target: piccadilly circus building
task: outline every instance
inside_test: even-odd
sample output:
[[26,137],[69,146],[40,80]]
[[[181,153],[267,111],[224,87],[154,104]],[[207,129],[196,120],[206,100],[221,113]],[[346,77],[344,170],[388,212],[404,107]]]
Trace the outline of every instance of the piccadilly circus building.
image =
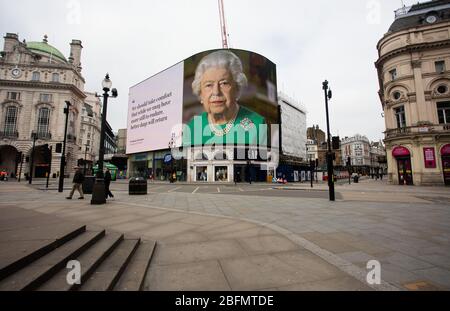
[[59,173],[66,116],[64,110],[67,101],[71,103],[68,114],[66,157],[66,172],[71,173],[76,164],[80,151],[80,145],[76,138],[79,128],[81,111],[86,97],[84,90],[85,79],[82,75],[81,58],[82,45],[80,40],[73,40],[70,44],[70,54],[68,59],[56,48],[48,43],[47,35],[42,41],[19,41],[18,34],[8,33],[4,37],[4,45],[0,55],[0,170],[7,173],[9,177],[27,177],[31,175],[34,177],[59,176]]
[[306,113],[303,107],[286,96],[279,96],[277,89],[276,65],[262,55],[249,51],[233,49],[218,49],[198,53],[135,85],[130,88],[127,133],[128,177],[141,176],[157,180],[173,180],[193,182],[228,182],[269,181],[281,176],[292,180],[306,165]]
[[400,8],[395,13],[395,19],[388,31],[378,43],[379,57],[375,64],[378,72],[380,89],[379,93],[386,125],[385,139],[388,167],[388,179],[390,183],[404,185],[450,185],[450,2],[442,0],[435,0]]

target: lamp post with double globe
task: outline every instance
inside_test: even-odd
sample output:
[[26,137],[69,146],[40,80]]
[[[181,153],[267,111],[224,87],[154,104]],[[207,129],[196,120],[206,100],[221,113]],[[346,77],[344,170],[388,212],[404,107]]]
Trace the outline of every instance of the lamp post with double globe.
[[[118,94],[115,88],[111,89],[112,83],[109,77],[108,72],[102,82],[103,94],[97,97],[103,97],[103,105],[101,123],[100,143],[99,152],[98,168],[92,194],[91,204],[106,204],[105,188],[104,181],[103,166],[105,147],[105,133],[106,127],[107,105],[108,97],[116,98]],[[109,93],[111,90],[111,96]]]

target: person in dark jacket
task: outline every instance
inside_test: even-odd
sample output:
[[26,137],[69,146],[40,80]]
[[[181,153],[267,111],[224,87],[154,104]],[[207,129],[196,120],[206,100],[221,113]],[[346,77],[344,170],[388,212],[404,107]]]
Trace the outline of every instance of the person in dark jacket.
[[80,194],[79,200],[80,199],[84,199],[84,193],[83,195],[82,185],[84,181],[84,176],[80,167],[75,167],[76,171],[73,180],[73,185],[70,194],[66,199],[72,199],[72,197],[76,189]]
[[108,198],[108,196],[112,198],[114,197],[114,196],[109,189],[112,177],[110,172],[108,168],[107,168],[104,176],[105,192],[105,197]]

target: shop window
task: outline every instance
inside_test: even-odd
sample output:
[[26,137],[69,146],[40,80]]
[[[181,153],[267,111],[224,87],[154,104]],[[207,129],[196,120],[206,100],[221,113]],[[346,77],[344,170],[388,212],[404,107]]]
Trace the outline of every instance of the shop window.
[[215,181],[219,181],[224,182],[228,181],[228,175],[227,177],[228,170],[227,172],[228,168],[225,166],[219,166],[215,167]]
[[205,166],[200,166],[196,167],[196,180],[198,181],[202,181],[206,182],[208,178],[207,177],[207,167]]

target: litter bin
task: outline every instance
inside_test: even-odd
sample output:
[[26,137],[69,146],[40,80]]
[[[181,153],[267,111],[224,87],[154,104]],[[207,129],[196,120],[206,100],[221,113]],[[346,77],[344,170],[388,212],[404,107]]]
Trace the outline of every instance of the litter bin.
[[353,177],[354,183],[358,183],[359,179],[359,177],[360,176],[356,175]]
[[95,176],[85,176],[84,181],[82,185],[82,187],[83,193],[88,194],[92,194],[93,190],[93,186],[95,182]]
[[141,177],[134,177],[130,179],[129,184],[129,195],[143,194],[146,195],[147,193],[147,181],[145,178]]

